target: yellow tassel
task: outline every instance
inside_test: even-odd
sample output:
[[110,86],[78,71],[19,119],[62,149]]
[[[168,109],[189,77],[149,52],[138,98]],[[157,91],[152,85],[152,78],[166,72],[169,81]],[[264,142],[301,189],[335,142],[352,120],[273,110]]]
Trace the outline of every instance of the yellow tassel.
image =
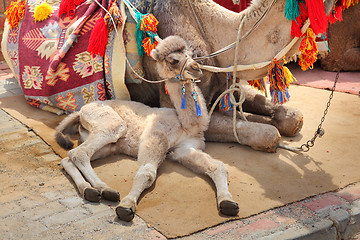
[[312,69],[314,63],[317,59],[318,48],[315,40],[315,36],[313,30],[310,28],[308,28],[306,35],[302,41],[301,40],[300,48],[301,54],[299,60],[299,66],[300,64],[302,70],[304,71],[308,69]]
[[11,5],[7,8],[5,12],[7,20],[12,30],[15,27],[17,27],[20,21],[23,17],[25,12],[25,1],[18,0],[17,2],[12,2]]
[[35,7],[34,15],[35,23],[41,21],[45,20],[50,17],[51,14],[53,9],[52,10],[52,6],[46,2],[44,2],[39,5]]
[[297,81],[296,79],[291,72],[286,66],[283,66],[284,76],[288,87],[289,85],[289,84],[295,81]]

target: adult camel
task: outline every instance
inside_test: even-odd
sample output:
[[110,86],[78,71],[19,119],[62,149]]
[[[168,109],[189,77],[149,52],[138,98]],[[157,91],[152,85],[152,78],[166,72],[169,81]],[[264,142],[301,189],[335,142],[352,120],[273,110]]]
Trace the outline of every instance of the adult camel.
[[[205,56],[230,44],[236,40],[239,24],[243,22],[242,32],[243,36],[251,29],[269,7],[269,11],[256,28],[252,29],[250,33],[239,42],[238,64],[253,64],[272,60],[276,54],[282,50],[292,39],[291,34],[291,21],[284,18],[285,0],[253,0],[250,6],[240,13],[233,12],[222,7],[211,0],[172,0],[166,1],[154,0],[153,13],[159,22],[158,33],[161,38],[171,35],[179,35],[187,41],[196,56]],[[271,152],[275,151],[280,135],[293,136],[301,130],[303,120],[301,112],[288,106],[275,106],[263,96],[250,89],[246,89],[245,93],[246,99],[243,105],[243,110],[249,113],[247,117],[249,121],[237,120],[237,131],[241,144],[248,145],[255,149]],[[160,106],[169,106],[170,101],[164,90],[164,86],[144,83],[140,84],[127,84],[133,100],[152,104],[159,101],[160,94]],[[222,113],[217,112],[212,115],[210,126],[206,134],[207,141],[228,142],[236,141],[232,127],[232,118]],[[226,89],[226,80],[223,75],[205,72],[199,85],[206,99],[208,106]],[[234,48],[211,59],[201,60],[202,64],[225,67],[234,65]],[[237,72],[237,78],[243,80],[251,80],[263,78],[267,75],[267,66],[259,69]],[[144,59],[144,68],[149,79],[157,79],[158,76],[151,66],[154,65],[148,59]],[[290,58],[298,51],[301,39],[286,53],[286,58]],[[325,9],[328,13],[333,5],[333,0],[325,0]]]

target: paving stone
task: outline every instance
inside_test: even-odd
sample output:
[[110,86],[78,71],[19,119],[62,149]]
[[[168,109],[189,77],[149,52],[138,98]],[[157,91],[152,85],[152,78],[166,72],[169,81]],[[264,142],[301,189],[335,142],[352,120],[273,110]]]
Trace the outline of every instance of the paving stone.
[[330,193],[331,194],[325,194],[320,196],[316,198],[314,198],[302,204],[304,205],[304,206],[317,213],[323,212],[335,206],[339,206],[339,207],[347,203],[346,201],[340,198],[335,195]]
[[5,203],[0,205],[0,218],[4,218],[12,214],[14,214],[22,211],[21,207],[14,201],[12,202]]
[[58,202],[64,206],[68,208],[72,208],[77,207],[83,205],[84,205],[84,200],[78,197],[77,197],[73,196],[75,197],[70,197],[62,199],[61,198]]
[[350,202],[351,202],[360,198],[360,184],[355,184],[350,186],[349,186],[343,189],[336,193],[336,195]]
[[21,213],[22,216],[33,221],[36,221],[47,216],[48,216],[61,212],[68,210],[63,206],[60,203],[56,202],[50,202],[34,208],[32,209],[30,209]]
[[52,226],[66,224],[77,220],[83,218],[89,214],[87,210],[83,208],[75,208],[70,210],[69,210],[59,213],[41,219],[41,221],[46,227],[50,227]]

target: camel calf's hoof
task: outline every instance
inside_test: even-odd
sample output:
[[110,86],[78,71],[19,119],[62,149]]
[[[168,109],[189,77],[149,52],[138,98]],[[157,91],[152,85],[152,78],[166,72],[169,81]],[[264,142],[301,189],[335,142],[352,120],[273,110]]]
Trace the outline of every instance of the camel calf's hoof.
[[275,110],[272,122],[270,123],[273,125],[278,129],[279,133],[283,136],[292,137],[296,135],[301,129],[303,125],[303,117],[302,113],[298,110],[294,108],[287,106],[278,106]]
[[225,215],[230,216],[235,216],[237,215],[239,211],[239,207],[237,203],[232,201],[226,200],[225,200],[220,203],[220,212]]
[[84,196],[83,196],[87,201],[94,202],[99,202],[101,198],[100,192],[97,189],[93,188],[86,188],[84,191]]
[[112,189],[108,188],[104,189],[103,189],[101,193],[102,198],[104,198],[104,199],[109,201],[116,202],[120,201],[120,194],[116,191]]
[[116,213],[119,219],[127,222],[133,221],[131,220],[133,219],[135,215],[134,211],[130,208],[122,207],[123,206],[120,206],[116,207]]

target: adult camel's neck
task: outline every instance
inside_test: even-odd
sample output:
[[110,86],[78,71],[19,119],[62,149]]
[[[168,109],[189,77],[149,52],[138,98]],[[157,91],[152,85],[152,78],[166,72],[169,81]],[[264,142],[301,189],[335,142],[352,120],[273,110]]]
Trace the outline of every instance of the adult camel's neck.
[[[180,122],[183,128],[191,132],[195,131],[196,132],[202,132],[207,130],[209,122],[209,118],[204,98],[199,88],[195,84],[193,85],[189,83],[185,84],[185,98],[186,108],[182,109],[183,94],[182,93],[182,85],[177,82],[167,82],[166,87],[168,91],[171,100],[175,108]],[[197,103],[201,111],[201,116],[197,116],[196,104]],[[197,95],[195,103],[194,96],[193,98],[194,89]]]

